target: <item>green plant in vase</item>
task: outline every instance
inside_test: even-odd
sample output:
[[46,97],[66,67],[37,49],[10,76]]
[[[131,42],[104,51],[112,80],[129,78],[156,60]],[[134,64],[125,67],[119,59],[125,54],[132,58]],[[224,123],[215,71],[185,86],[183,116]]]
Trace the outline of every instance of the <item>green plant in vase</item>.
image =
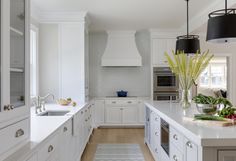
[[181,103],[183,107],[183,108],[187,108],[190,106],[191,102],[190,89],[192,86],[196,81],[200,75],[208,65],[210,61],[213,57],[215,55],[209,54],[209,51],[201,53],[199,52],[195,53],[197,54],[189,55],[187,54],[182,51],[178,51],[176,54],[173,50],[172,52],[172,56],[171,56],[166,52],[165,51],[165,56],[168,62],[168,64],[170,68],[175,75],[179,77],[180,86],[182,90],[182,96]]

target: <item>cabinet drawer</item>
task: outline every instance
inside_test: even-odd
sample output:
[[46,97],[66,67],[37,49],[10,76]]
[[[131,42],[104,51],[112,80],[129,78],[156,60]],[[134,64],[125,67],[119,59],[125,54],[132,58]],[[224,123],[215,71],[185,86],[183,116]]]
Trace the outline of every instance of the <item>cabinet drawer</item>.
[[29,123],[29,119],[25,119],[27,120],[23,120],[12,125],[7,127],[0,130],[0,141],[1,145],[5,145],[4,146],[0,146],[0,154],[4,153],[5,152],[10,149],[16,145],[20,143],[29,137],[29,131],[30,127]]
[[183,153],[176,148],[173,144],[170,144],[170,161],[183,161],[183,157],[184,159],[183,154]]
[[179,148],[179,150],[183,151],[184,147],[183,149],[184,145],[184,139],[183,135],[173,128],[171,126],[170,131],[170,142],[178,148]]
[[40,155],[39,160],[40,161],[45,161],[51,156],[58,151],[59,148],[58,147],[59,138],[58,134],[56,135],[52,138],[52,139],[45,143],[45,145],[39,150],[38,155],[39,157]]
[[72,120],[70,120],[66,123],[65,124],[62,128],[62,132],[67,136],[72,136]]
[[138,104],[138,101],[136,100],[106,100],[105,103],[105,105],[112,105],[116,106],[117,104],[117,106],[122,105],[134,105]]

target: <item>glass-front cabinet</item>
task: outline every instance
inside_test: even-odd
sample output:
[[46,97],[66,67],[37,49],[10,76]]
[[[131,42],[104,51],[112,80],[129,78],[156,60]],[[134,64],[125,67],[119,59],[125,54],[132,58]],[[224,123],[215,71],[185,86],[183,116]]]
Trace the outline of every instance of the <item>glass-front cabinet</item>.
[[28,7],[28,0],[1,0],[1,98],[0,119],[0,123],[6,121],[10,120],[18,116],[22,116],[29,113],[29,109],[28,105],[29,99],[29,87],[28,64],[29,60],[28,47],[29,34]]

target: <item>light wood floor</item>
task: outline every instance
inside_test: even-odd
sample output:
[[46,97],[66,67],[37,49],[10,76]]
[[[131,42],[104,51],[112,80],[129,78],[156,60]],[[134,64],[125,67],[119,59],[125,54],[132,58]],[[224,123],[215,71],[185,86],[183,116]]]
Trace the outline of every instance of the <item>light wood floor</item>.
[[144,129],[96,129],[91,137],[90,141],[87,146],[82,157],[81,161],[93,161],[94,155],[96,151],[97,144],[108,143],[124,143],[139,144],[142,150],[144,157],[146,161],[154,161],[154,160],[148,148],[144,143]]

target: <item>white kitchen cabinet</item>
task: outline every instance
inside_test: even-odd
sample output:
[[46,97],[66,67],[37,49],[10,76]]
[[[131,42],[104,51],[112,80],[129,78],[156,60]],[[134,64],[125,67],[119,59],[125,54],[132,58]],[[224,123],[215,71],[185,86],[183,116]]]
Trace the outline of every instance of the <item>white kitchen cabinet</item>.
[[60,157],[60,161],[74,161],[71,158],[71,154],[72,148],[71,144],[72,140],[72,120],[70,120],[64,125],[63,126],[60,130],[60,154],[59,152]]
[[154,156],[156,157],[154,158],[158,158],[160,154],[160,118],[155,112],[151,111],[150,116],[150,146]]
[[97,127],[104,124],[105,122],[105,101],[103,100],[95,100],[94,103],[94,107],[95,105],[94,110],[94,123],[96,127]]
[[138,110],[139,116],[138,115],[139,122],[140,124],[144,124],[145,122],[145,109],[144,102],[140,100],[139,102],[138,100],[138,104],[139,110],[138,108],[139,112]]
[[132,106],[127,106],[122,108],[122,118],[123,124],[137,124],[138,122],[138,109],[136,104],[136,106],[134,105]]
[[49,161],[54,160],[58,157],[60,150],[60,140],[58,132],[59,133],[58,131],[56,134],[47,140],[47,141],[40,149],[38,153],[38,161]]
[[78,23],[63,23],[59,25],[60,45],[59,44],[60,50],[60,57],[59,55],[60,62],[59,66],[60,70],[60,97],[65,98],[70,97],[74,100],[80,102],[87,102],[89,99],[89,84],[88,53],[88,34],[87,30],[86,23],[82,22]]
[[160,67],[164,67],[168,66],[166,58],[164,54],[166,51],[168,54],[172,54],[172,50],[175,51],[175,47],[176,39],[172,38],[153,38],[152,41],[152,62],[153,66]]
[[29,4],[28,0],[23,0],[19,1],[13,0],[1,0],[1,61],[1,93],[5,94],[0,96],[0,127],[6,125],[1,125],[3,123],[17,118],[22,119],[21,117],[24,116],[29,115],[29,62],[29,44],[28,46],[29,38]]
[[190,161],[188,160],[194,161],[198,161],[198,149],[197,145],[193,143],[193,142],[186,138],[184,139],[185,147],[184,145],[185,149],[184,151],[185,161]]
[[81,157],[84,150],[89,139],[93,129],[92,122],[92,115],[91,104],[89,104],[89,105],[82,109],[74,116],[73,121],[73,131],[71,145],[72,146],[71,153],[72,161],[73,161]]
[[219,150],[218,153],[218,161],[236,161],[236,150]]
[[115,107],[111,106],[106,106],[106,123],[111,124],[122,124],[122,107],[117,107],[113,106]]
[[0,103],[0,145],[5,145],[0,147],[0,160],[3,159],[9,155],[14,152],[22,146],[28,141],[30,135],[29,128],[30,121],[28,118],[30,114],[29,101],[30,96],[29,95],[29,45],[29,0],[1,0],[1,21],[1,29],[0,34],[1,46],[0,57],[1,63],[0,90],[1,88]]
[[37,161],[37,154],[34,154],[34,155],[27,159],[26,161]]
[[112,124],[119,125],[143,125],[143,123],[140,123],[139,118],[139,110],[140,106],[139,105],[138,100],[120,99],[109,99],[105,100],[105,124],[103,125],[114,125]]

